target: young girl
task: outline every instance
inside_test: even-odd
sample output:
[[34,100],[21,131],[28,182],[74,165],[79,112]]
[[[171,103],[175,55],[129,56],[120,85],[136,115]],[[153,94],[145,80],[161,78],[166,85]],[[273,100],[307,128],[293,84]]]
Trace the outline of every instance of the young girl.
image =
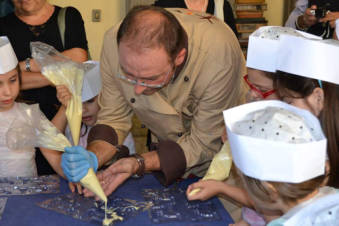
[[228,136],[234,161],[248,194],[255,204],[257,211],[262,212],[269,210],[282,211],[282,216],[272,221],[267,225],[335,225],[339,218],[339,194],[337,189],[322,186],[325,179],[326,139],[321,130],[320,124],[316,117],[308,111],[297,108],[279,101],[260,101],[224,111],[225,122],[228,129]]
[[[278,71],[274,79],[274,84],[281,99],[290,104],[309,110],[315,115],[319,117],[324,132],[328,139],[328,146],[327,151],[329,163],[328,185],[339,188],[339,119],[338,113],[339,109],[339,79],[338,75],[339,67],[337,60],[339,56],[339,41],[334,40],[318,41],[285,36],[282,40],[281,58],[277,66]],[[326,60],[319,60],[311,55],[320,55],[326,56]],[[301,58],[299,54],[303,52],[309,53]],[[287,43],[295,43],[295,45],[290,45]],[[289,56],[287,60],[282,57]],[[304,65],[300,68],[298,65]]]
[[[21,122],[24,126],[26,120],[21,112],[28,110],[35,112],[33,117],[40,117],[42,113],[39,109],[39,105],[28,105],[16,102],[18,96],[19,96],[21,80],[21,73],[18,65],[18,61],[10,43],[7,37],[3,36],[0,39],[0,119],[0,137],[1,141],[0,154],[0,177],[14,177],[18,176],[25,177],[37,177],[37,172],[35,160],[35,151],[34,147],[28,148],[22,148],[19,150],[11,150],[6,145],[6,134],[15,120],[16,123]],[[57,151],[41,148],[43,154],[53,168],[59,175],[64,175],[60,166],[61,156],[62,153]]]

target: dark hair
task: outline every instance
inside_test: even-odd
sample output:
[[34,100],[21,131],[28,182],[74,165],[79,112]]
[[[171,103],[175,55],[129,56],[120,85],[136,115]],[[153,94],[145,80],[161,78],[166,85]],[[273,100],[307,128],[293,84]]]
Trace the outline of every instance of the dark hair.
[[[171,59],[174,60],[181,49],[185,47],[187,37],[185,31],[173,14],[163,8],[152,6],[137,6],[132,8],[122,22],[117,33],[117,41],[118,45],[122,42],[129,42],[132,47],[139,49],[163,46]],[[159,15],[155,18],[151,18],[150,15]]]
[[[319,116],[319,119],[322,125],[323,130],[326,136],[328,141],[327,150],[328,155],[330,164],[330,171],[328,185],[334,187],[339,188],[339,117],[337,118],[339,110],[339,86],[331,83],[322,82],[322,86],[324,93],[324,106],[322,111]],[[274,82],[273,80],[274,87],[277,91],[278,96],[286,96],[296,97],[290,92],[292,91],[299,94],[298,98],[304,98],[312,94],[313,90],[317,87],[319,87],[319,83],[318,80],[303,77],[279,71],[278,71],[274,77]]]

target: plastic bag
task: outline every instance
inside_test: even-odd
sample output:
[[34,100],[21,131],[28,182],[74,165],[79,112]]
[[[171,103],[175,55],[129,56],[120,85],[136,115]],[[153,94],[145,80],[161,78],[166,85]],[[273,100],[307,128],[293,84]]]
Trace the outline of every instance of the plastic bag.
[[7,195],[5,196],[14,195],[28,195],[39,194],[60,193],[60,180],[58,176],[54,175],[45,175],[47,176],[33,177],[0,177],[0,195]]
[[[63,152],[65,147],[70,147],[71,145],[67,138],[61,133],[58,130],[45,116],[39,109],[38,105],[27,105],[23,104],[19,106],[20,110],[19,111],[23,118],[25,118],[25,123],[20,120],[14,120],[14,121],[9,129],[6,134],[7,147],[14,150],[19,150],[28,147],[43,147],[49,149],[61,151]],[[91,167],[85,177],[84,176],[80,181],[82,185],[92,191],[103,200],[106,201],[107,199],[94,172],[94,171]]]
[[200,223],[208,221],[217,221],[221,219],[213,202],[210,200],[202,202],[203,201],[188,201],[185,196],[186,186],[178,185],[180,186],[172,186],[171,188],[157,189],[143,189],[142,194],[145,200],[154,204],[149,208],[149,216],[153,223],[159,223],[182,222],[198,222]]
[[2,217],[2,215],[3,213],[7,203],[7,199],[9,198],[5,197],[1,197],[0,200],[0,221]]
[[[215,155],[205,175],[202,179],[203,180],[213,179],[214,180],[222,181],[228,178],[231,169],[232,163],[232,157],[229,143],[230,142],[226,141],[219,152]],[[197,193],[201,190],[198,188],[193,190],[192,190],[189,195],[192,195]]]
[[[58,196],[54,198],[46,200],[40,203],[37,203],[37,205],[43,208],[58,212],[72,217],[78,219],[85,221],[90,221],[99,224],[105,216],[105,204],[99,201],[94,201],[93,199],[85,197],[75,193],[71,193],[64,195]],[[138,201],[129,199],[125,199],[120,197],[111,195],[108,199],[107,206],[107,219],[111,220],[114,224],[115,221],[125,221],[132,217],[136,216],[142,212],[148,210],[150,207],[151,203]]]
[[18,106],[20,115],[26,120],[24,122],[20,120],[14,120],[12,124],[8,130],[6,134],[6,139],[7,147],[13,150],[18,150],[23,149],[27,147],[42,147],[63,152],[65,147],[72,146],[68,140],[46,117],[40,110],[38,104],[30,105],[23,104]]
[[72,98],[68,103],[66,110],[66,115],[67,119],[71,132],[73,140],[75,145],[77,145],[79,141],[80,131],[82,116],[82,106],[81,95],[84,71],[85,71],[85,66],[82,64],[74,62],[70,59],[64,56],[56,50],[53,47],[41,42],[31,42],[31,49],[33,58],[36,60],[41,67],[41,73],[55,85],[66,85],[69,90],[72,94]]

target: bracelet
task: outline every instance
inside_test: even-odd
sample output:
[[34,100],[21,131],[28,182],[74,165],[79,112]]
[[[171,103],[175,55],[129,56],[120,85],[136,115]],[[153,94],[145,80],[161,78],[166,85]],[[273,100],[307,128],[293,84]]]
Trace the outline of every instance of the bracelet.
[[139,154],[134,154],[129,157],[132,157],[136,158],[136,159],[139,165],[139,167],[137,171],[133,177],[138,178],[142,177],[144,175],[145,167],[145,162],[144,157],[143,157]]
[[31,68],[30,61],[31,59],[30,58],[26,58],[25,63],[25,69],[27,72],[31,72]]

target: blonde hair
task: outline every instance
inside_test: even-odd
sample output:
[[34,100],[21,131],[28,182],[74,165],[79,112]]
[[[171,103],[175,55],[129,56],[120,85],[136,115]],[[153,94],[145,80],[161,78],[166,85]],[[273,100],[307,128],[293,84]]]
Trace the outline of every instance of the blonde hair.
[[275,190],[275,191],[262,181],[242,174],[243,181],[250,193],[260,200],[264,202],[274,203],[277,200],[274,200],[272,194],[276,192],[281,199],[285,203],[292,203],[304,198],[311,193],[321,186],[326,176],[322,175],[307,181],[300,183],[271,182],[267,181]]

